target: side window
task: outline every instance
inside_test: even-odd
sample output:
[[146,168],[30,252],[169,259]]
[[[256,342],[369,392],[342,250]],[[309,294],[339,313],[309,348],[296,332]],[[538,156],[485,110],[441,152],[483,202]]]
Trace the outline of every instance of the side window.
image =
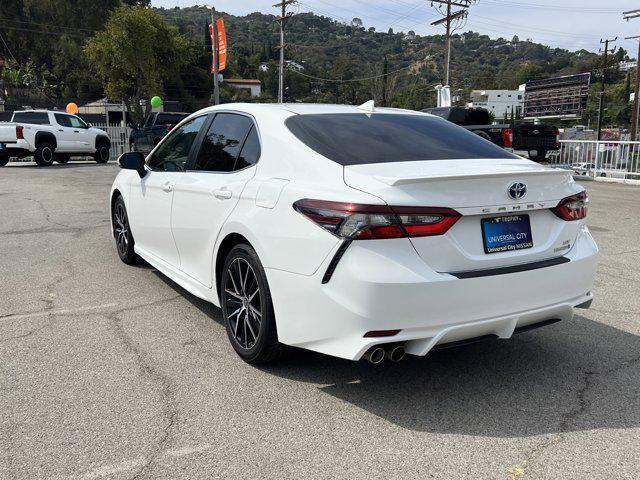
[[253,127],[253,122],[249,117],[235,114],[221,113],[216,116],[202,142],[202,146],[198,155],[194,169],[198,171],[221,172],[230,172],[234,170],[236,160],[249,131]]
[[253,125],[237,160],[234,170],[239,170],[248,167],[257,163],[261,153],[261,147],[259,137],[255,125]]
[[153,115],[148,115],[144,123],[143,128],[145,128],[151,126],[153,122],[152,123]]
[[19,123],[31,124],[42,125],[50,125],[48,113],[44,112],[20,112],[18,113],[14,113],[12,120],[12,122]]
[[60,114],[54,114],[56,122],[61,126],[64,127],[71,127],[70,117],[68,115]]
[[175,130],[166,138],[152,155],[148,161],[148,166],[154,171],[177,172],[184,171],[189,155],[192,146],[196,138],[206,119],[206,114],[191,120]]
[[81,128],[85,129],[88,128],[85,122],[83,121],[79,118],[74,116],[70,116],[69,119],[73,128]]

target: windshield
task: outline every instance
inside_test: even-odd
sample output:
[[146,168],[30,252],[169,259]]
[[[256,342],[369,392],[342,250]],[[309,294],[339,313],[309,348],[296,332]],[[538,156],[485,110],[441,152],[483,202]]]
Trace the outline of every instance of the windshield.
[[504,158],[518,158],[479,136],[440,118],[426,115],[404,114],[313,114],[293,116],[286,120],[286,125],[297,138],[318,153],[342,165],[434,160]]

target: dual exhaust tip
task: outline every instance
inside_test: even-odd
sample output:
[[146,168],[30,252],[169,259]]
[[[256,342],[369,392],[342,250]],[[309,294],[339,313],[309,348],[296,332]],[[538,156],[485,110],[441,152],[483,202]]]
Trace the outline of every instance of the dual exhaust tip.
[[405,356],[405,349],[403,344],[391,344],[385,346],[381,345],[373,346],[362,357],[372,364],[376,365],[382,363],[385,359],[395,362],[400,362]]

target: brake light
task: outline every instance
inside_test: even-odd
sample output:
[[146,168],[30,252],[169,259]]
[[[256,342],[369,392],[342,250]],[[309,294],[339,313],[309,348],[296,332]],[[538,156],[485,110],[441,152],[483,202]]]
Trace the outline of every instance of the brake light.
[[583,219],[587,216],[588,204],[588,199],[586,191],[562,199],[557,206],[551,209],[554,214],[565,221],[571,221]]
[[395,238],[431,236],[445,234],[457,221],[461,215],[454,210],[446,208],[422,207],[399,207],[383,205],[368,205],[307,199],[296,201],[293,206],[295,210],[304,215],[322,228],[339,237],[352,240],[384,239]]
[[513,129],[509,128],[507,129],[503,129],[502,132],[504,147],[507,148],[511,148],[513,145]]
[[20,125],[17,125],[16,128],[16,138],[19,140],[24,139],[24,135],[23,133],[24,127]]
[[166,125],[166,129],[167,133],[171,132],[172,128],[173,130],[174,125]]

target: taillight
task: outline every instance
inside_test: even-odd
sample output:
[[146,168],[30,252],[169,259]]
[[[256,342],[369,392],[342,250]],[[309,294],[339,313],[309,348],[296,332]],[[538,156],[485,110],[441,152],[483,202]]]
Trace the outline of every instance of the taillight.
[[23,133],[24,127],[20,125],[17,125],[16,128],[16,138],[19,140],[24,139],[24,135]]
[[441,235],[447,232],[456,222],[460,218],[460,214],[454,210],[446,208],[422,207],[400,207],[381,205],[367,205],[307,199],[303,199],[294,203],[294,209],[301,213],[324,229],[339,237],[354,240],[381,239]]
[[513,129],[509,128],[507,129],[503,129],[502,132],[504,147],[507,148],[511,148],[513,145]]
[[167,133],[171,132],[172,128],[173,130],[174,125],[166,125],[166,129]]
[[552,212],[560,218],[566,221],[571,221],[583,219],[587,216],[588,204],[588,199],[586,191],[562,199],[557,206],[551,209]]

